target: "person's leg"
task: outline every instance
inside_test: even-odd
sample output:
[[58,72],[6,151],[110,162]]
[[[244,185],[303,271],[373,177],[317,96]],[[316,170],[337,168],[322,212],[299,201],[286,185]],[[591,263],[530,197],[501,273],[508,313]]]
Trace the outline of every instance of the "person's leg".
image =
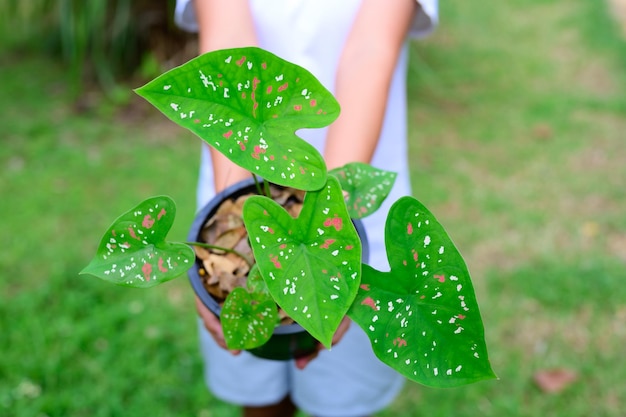
[[350,327],[340,342],[329,351],[321,351],[318,357],[309,363],[304,370],[292,369],[291,374],[292,388],[291,393],[294,404],[309,415],[321,417],[349,417],[370,415],[386,407],[395,397],[403,386],[404,378],[379,360],[373,353],[367,336],[356,323],[351,323]]
[[204,361],[204,370],[205,380],[210,391],[218,398],[230,403],[244,407],[263,409],[267,406],[271,408],[280,404],[282,408],[290,404],[284,400],[289,394],[290,389],[289,374],[289,361],[273,361],[258,358],[245,351],[236,356],[218,346],[211,336],[204,327],[203,322],[199,318],[198,322],[201,350]]
[[295,416],[297,409],[291,400],[290,396],[286,396],[283,400],[278,403],[277,404],[259,407],[243,407],[243,417],[291,417]]

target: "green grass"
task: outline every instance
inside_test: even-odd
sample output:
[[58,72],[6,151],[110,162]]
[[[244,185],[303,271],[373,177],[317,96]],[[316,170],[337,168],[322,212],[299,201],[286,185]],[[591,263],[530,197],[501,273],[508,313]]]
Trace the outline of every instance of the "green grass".
[[1,126],[3,133],[0,162],[3,172],[0,207],[2,251],[0,257],[2,302],[0,308],[0,415],[29,416],[89,416],[196,415],[208,406],[210,397],[203,386],[200,361],[198,357],[192,294],[185,279],[151,291],[128,291],[76,274],[93,255],[99,236],[119,213],[126,210],[148,195],[169,194],[178,202],[179,219],[174,226],[172,238],[184,240],[189,221],[195,210],[195,183],[199,144],[193,137],[172,127],[159,117],[135,117],[122,109],[114,116],[103,106],[82,114],[73,111],[61,68],[47,60],[31,56],[21,60],[6,55],[0,63],[4,79],[0,105],[3,115]]
[[[446,226],[464,254],[474,278],[484,318],[492,363],[501,380],[441,392],[412,385],[385,415],[414,415],[497,416],[621,416],[626,405],[626,390],[621,382],[625,369],[621,358],[626,335],[626,289],[624,285],[626,260],[626,200],[624,196],[626,157],[623,146],[626,138],[626,46],[602,6],[585,2],[508,2],[483,6],[473,2],[442,2],[444,24],[432,40],[414,47],[411,112],[412,118],[411,155],[416,196],[428,204]],[[532,382],[536,372],[559,367],[577,372],[578,379],[559,393],[546,394]]]
[[[436,390],[409,383],[391,408],[380,416],[622,416],[626,407],[625,366],[622,355],[626,337],[626,201],[624,194],[626,174],[626,45],[600,3],[588,1],[520,1],[481,3],[453,0],[442,3],[442,25],[433,37],[414,45],[410,83],[411,155],[415,195],[432,209],[456,241],[473,274],[493,367],[501,379],[453,389]],[[123,289],[76,274],[92,256],[98,239],[114,217],[148,195],[170,194],[180,206],[172,237],[184,240],[193,212],[199,141],[141,105],[122,109],[102,104],[92,92],[82,102],[97,104],[75,111],[63,69],[42,56],[0,53],[0,129],[0,196],[0,271],[0,416],[235,416],[237,410],[212,398],[204,387],[197,345],[191,290],[184,279],[147,291]],[[556,367],[575,371],[579,379],[558,393],[546,394],[533,383],[535,372]]]

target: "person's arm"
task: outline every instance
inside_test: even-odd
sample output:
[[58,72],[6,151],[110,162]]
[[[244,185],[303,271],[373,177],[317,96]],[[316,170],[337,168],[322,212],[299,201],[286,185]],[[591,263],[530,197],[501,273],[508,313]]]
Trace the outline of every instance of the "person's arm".
[[[253,21],[247,0],[195,0],[194,4],[199,30],[199,54],[216,50],[231,48],[257,45],[257,41]],[[249,173],[229,160],[211,147],[210,149],[213,169],[215,191],[218,192],[230,185],[249,177]],[[203,321],[205,326],[219,346],[227,350],[220,321],[196,296],[196,307],[199,315]],[[240,351],[231,351],[236,355]]]
[[[354,22],[342,53],[336,78],[336,90],[335,95],[341,107],[340,117],[329,127],[324,153],[324,157],[329,169],[341,166],[350,162],[370,162],[379,139],[384,118],[390,84],[400,52],[417,8],[416,0],[364,0]],[[346,316],[333,337],[333,344],[339,343],[348,328],[350,321]],[[316,355],[297,359],[296,364],[299,368],[304,368]]]
[[250,8],[247,0],[195,0],[194,3],[199,31],[199,52],[203,53],[215,50],[222,49],[257,45],[257,40]]
[[[195,0],[195,8],[199,31],[199,54],[216,50],[257,45],[257,40],[253,20],[247,0]],[[247,171],[233,163],[220,153],[210,147],[213,164],[214,182],[216,193],[229,186],[250,176]]]
[[336,79],[336,97],[341,106],[341,113],[338,119],[329,127],[324,155],[328,167],[333,168],[355,161],[369,163],[376,147],[383,123],[390,84],[398,58],[418,5],[416,0],[363,0],[341,56]]

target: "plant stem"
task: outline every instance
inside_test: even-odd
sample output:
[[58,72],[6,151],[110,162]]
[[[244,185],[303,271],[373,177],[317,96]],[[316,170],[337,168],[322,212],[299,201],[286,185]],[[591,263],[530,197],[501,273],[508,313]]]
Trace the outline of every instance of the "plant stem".
[[258,194],[269,198],[271,197],[271,193],[270,186],[268,181],[263,181],[262,187],[258,177],[256,174],[252,173],[252,175],[254,179]]
[[235,254],[241,258],[247,263],[250,268],[255,264],[249,258],[240,252],[233,249],[223,247],[206,243],[200,242],[186,242],[184,243],[191,246],[195,246],[202,247],[208,249],[214,249]]
[[266,197],[271,198],[271,194],[270,185],[268,181],[264,181],[263,183],[264,187],[264,192]]
[[264,195],[258,176],[256,174],[252,173],[252,176],[254,180],[258,195]]

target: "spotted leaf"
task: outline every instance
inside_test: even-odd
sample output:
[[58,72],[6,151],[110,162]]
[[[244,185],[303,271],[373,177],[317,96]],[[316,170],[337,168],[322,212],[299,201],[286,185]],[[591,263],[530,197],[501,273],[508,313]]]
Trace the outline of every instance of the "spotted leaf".
[[364,264],[361,288],[348,315],[365,330],[371,340],[374,351],[378,358],[412,380],[431,386],[440,387],[456,386],[494,377],[487,355],[483,326],[469,273],[462,257],[441,225],[425,207],[412,197],[403,197],[392,206],[386,225],[385,240],[391,272],[380,272]]
[[333,177],[329,177],[326,186],[319,191],[309,192],[305,195],[301,212],[297,219],[290,216],[280,205],[265,197],[255,196],[248,198],[244,205],[243,217],[248,231],[252,248],[261,273],[272,296],[283,310],[325,346],[330,347],[332,337],[355,297],[360,280],[361,266],[361,245],[359,237],[348,215],[338,181]]
[[241,287],[237,287],[227,297],[222,308],[220,318],[224,331],[225,342],[229,349],[239,350],[256,348],[266,343],[272,335],[274,328],[279,322],[276,304],[268,294],[254,292],[253,294]]
[[295,135],[295,131],[302,128],[317,128],[327,126],[335,120],[339,113],[339,105],[332,95],[310,72],[271,53],[254,47],[214,51],[200,56],[158,77],[136,91],[173,121],[190,130],[235,163],[273,183],[309,190],[319,189],[326,183],[326,168],[323,158],[313,146]]
[[359,219],[363,218],[373,213],[379,208],[390,192],[395,180],[397,173],[379,169],[365,163],[353,162],[341,167],[334,169],[328,172],[339,179],[342,189],[347,193],[346,202],[349,213],[352,218]]
[[246,282],[246,286],[249,292],[256,292],[260,293],[269,294],[267,287],[262,277],[259,269],[257,264],[255,263],[250,270],[248,274]]
[[161,196],[147,199],[118,218],[103,236],[96,254],[90,263],[82,270],[80,274],[90,274],[116,284],[135,287],[151,287],[175,278],[187,271],[193,264],[195,257],[193,250],[187,245],[180,243],[171,243],[164,241],[175,219],[176,205],[169,197]]

